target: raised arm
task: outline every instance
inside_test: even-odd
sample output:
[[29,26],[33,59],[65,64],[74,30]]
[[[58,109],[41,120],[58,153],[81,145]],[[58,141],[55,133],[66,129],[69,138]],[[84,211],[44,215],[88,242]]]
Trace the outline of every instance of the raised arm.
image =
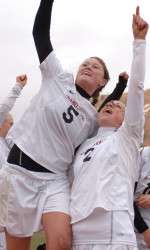
[[140,16],[139,10],[139,6],[137,6],[136,10],[136,14],[133,14],[132,28],[133,32],[134,39],[139,39],[146,40],[146,36],[148,31],[149,26],[147,22],[143,20]]
[[38,55],[40,63],[42,63],[45,59],[53,50],[52,45],[50,39],[50,32],[51,16],[53,1],[54,0],[41,0],[41,2],[35,18],[35,20],[33,28],[33,34],[34,40]]
[[9,93],[7,97],[5,97],[3,101],[0,104],[0,128],[2,124],[10,111],[14,105],[14,104],[16,100],[19,96],[21,92],[21,91],[26,84],[27,82],[27,77],[26,75],[23,75],[16,77],[16,83]]
[[127,85],[127,83],[129,76],[125,73],[127,72],[122,72],[119,76],[119,81],[116,85],[115,89],[113,91],[105,100],[101,105],[98,110],[99,113],[100,111],[103,107],[104,107],[106,103],[111,101],[112,100],[119,100],[125,89]]
[[144,101],[144,93],[143,89],[144,89],[145,68],[145,59],[146,41],[145,43],[146,36],[148,29],[148,24],[140,17],[139,12],[139,7],[137,7],[136,10],[136,15],[133,15],[133,21],[132,25],[134,40],[135,38],[133,45],[133,58],[131,70],[131,74],[129,87],[127,103],[126,114],[126,118],[128,122],[130,125],[134,125],[138,123],[142,118],[143,117]]

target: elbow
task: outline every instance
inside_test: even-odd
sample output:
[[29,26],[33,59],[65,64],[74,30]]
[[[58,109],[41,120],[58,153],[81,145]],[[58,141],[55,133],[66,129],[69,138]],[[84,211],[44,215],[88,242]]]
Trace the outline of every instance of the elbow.
[[35,42],[38,38],[40,33],[39,27],[38,29],[36,25],[33,26],[32,35]]

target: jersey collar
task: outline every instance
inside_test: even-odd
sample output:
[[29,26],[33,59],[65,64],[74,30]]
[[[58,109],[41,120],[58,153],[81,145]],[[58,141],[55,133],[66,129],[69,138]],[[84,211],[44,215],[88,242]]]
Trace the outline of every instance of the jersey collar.
[[82,97],[83,97],[88,100],[92,97],[83,89],[79,86],[75,84],[76,88],[76,89]]

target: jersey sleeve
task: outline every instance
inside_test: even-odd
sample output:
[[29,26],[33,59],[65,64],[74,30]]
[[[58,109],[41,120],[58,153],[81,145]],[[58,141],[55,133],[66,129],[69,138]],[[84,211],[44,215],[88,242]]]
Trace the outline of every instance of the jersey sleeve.
[[144,117],[144,89],[145,69],[145,56],[146,44],[145,40],[135,40],[133,44],[133,57],[131,70],[130,79],[129,89],[128,94],[126,110],[126,121],[127,121],[129,125],[135,125],[139,123]]
[[53,2],[53,0],[41,0],[41,2],[35,18],[33,29],[33,36],[39,59],[40,63],[42,63],[45,59],[53,50],[53,48],[50,39],[50,33],[51,17]]
[[5,119],[8,114],[14,105],[14,104],[16,100],[19,96],[23,87],[20,85],[22,84],[16,83],[10,92],[7,97],[5,97],[3,101],[0,104],[0,126],[1,126]]
[[112,100],[119,100],[121,97],[127,85],[127,81],[123,76],[119,76],[119,81],[116,85],[115,89],[113,91],[105,100],[101,105],[99,109],[98,108],[98,112],[100,112],[100,110],[104,107],[106,103],[110,102]]
[[142,40],[138,39],[140,40],[135,40],[133,43],[133,55],[131,71],[130,76],[130,80],[128,94],[126,107],[125,112],[125,117],[121,127],[120,128],[120,133],[122,130],[122,136],[123,136],[125,140],[129,140],[133,142],[132,146],[135,142],[138,147],[142,144],[143,140],[144,130],[144,120],[145,122],[144,113],[144,90],[145,68],[145,58],[146,44],[145,40]]

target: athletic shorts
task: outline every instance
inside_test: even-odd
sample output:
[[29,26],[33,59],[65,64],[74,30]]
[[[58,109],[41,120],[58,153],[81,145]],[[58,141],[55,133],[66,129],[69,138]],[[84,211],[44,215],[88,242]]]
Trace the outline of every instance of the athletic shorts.
[[137,250],[139,249],[135,246],[119,245],[78,245],[76,246],[72,246],[71,250]]
[[32,236],[34,232],[39,231],[43,229],[41,222],[42,216],[43,213],[54,212],[61,212],[69,215],[70,211],[70,187],[66,176],[59,176],[55,174],[51,173],[39,173],[27,170],[21,167],[7,163],[0,171],[0,226],[5,226],[9,234],[18,237],[23,237]]
[[6,243],[5,232],[0,232],[0,250],[6,250]]

